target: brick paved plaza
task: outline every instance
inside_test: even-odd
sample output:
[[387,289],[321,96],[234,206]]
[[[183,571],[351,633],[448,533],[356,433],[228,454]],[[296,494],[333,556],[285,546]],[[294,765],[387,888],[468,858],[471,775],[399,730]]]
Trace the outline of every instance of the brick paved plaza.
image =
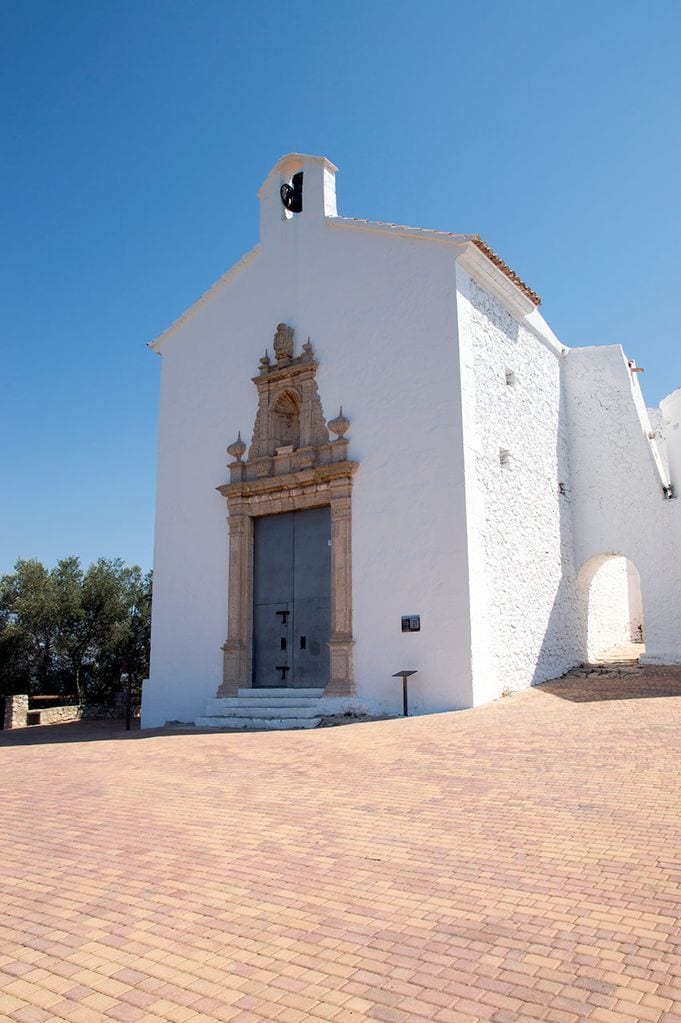
[[680,804],[681,676],[648,671],[622,680],[565,679],[474,711],[303,732],[244,734],[127,733],[103,726],[65,725],[0,734],[3,827],[0,833],[0,1018],[18,1023],[107,1021],[277,1023],[433,1020],[443,1023],[546,1021],[553,1023],[681,1023],[681,827]]

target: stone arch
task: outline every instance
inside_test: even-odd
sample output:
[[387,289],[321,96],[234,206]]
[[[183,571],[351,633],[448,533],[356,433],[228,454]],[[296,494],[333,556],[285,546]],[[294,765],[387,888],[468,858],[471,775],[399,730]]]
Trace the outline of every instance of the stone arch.
[[593,556],[582,565],[578,577],[583,653],[584,660],[593,661],[614,647],[630,643],[644,643],[644,619],[640,575],[634,562],[623,555],[610,553]]

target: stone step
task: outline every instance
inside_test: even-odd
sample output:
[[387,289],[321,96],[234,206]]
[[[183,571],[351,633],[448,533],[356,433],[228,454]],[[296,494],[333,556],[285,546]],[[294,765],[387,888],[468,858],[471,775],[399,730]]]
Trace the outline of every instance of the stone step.
[[[238,691],[238,698],[255,700],[272,697],[278,699],[295,698],[297,699],[303,697],[319,699],[324,693],[324,688],[272,687],[270,688],[240,688]],[[229,700],[234,698],[227,697]]]
[[273,716],[277,716],[278,712],[283,709],[303,709],[316,708],[319,700],[313,697],[301,698],[265,698],[261,700],[255,700],[235,697],[209,699],[206,703],[206,715],[212,716],[228,714],[237,709],[244,709],[255,713],[265,709],[271,711]]
[[264,730],[283,730],[309,728],[316,728],[320,723],[322,718],[316,717],[282,718],[266,718],[222,716],[196,718],[195,724],[196,728],[231,729],[245,730],[249,729]]
[[258,704],[245,707],[235,707],[231,705],[220,708],[218,712],[211,713],[210,707],[206,716],[222,717],[226,716],[235,718],[280,719],[290,719],[314,717],[319,714],[316,700],[308,706],[286,707],[263,707]]

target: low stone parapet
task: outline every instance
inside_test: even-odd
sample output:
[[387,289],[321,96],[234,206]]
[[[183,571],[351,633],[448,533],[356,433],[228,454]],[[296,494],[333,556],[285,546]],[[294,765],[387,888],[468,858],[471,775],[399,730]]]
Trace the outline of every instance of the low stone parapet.
[[[98,704],[64,705],[31,709],[30,698],[26,693],[5,697],[4,718],[4,729],[14,729],[34,725],[44,725],[64,723],[80,720],[120,719],[125,716],[125,704],[120,699],[112,706]],[[133,718],[140,716],[140,707],[132,707]]]
[[23,727],[27,725],[28,721],[29,697],[25,694],[9,696],[5,697],[4,720],[4,728],[9,729]]

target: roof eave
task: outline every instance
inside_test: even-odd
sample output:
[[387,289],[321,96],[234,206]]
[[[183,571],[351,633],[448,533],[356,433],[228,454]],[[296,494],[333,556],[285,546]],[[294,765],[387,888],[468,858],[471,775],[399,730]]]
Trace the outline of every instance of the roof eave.
[[472,239],[458,258],[458,262],[478,283],[495,295],[513,314],[522,319],[530,315],[537,307],[537,303],[528,297],[524,290],[495,262],[490,258],[479,244],[477,239]]
[[[450,232],[351,218],[338,217],[330,218],[326,222],[334,226],[387,234],[453,245],[466,252],[473,246],[489,266],[495,269],[487,271],[494,276],[500,273],[508,287],[502,287],[503,294],[512,294],[509,288],[519,292],[522,297],[516,302],[523,310],[522,315],[526,315],[539,306],[541,299],[477,234],[458,234]],[[472,256],[471,263],[476,258]]]
[[261,248],[262,244],[258,243],[216,281],[186,310],[161,333],[151,341],[147,343],[147,347],[159,354],[166,341],[174,334],[220,291],[235,278],[239,272],[251,263]]
[[413,227],[339,216],[326,218],[326,222],[334,227],[393,235],[424,241],[432,241],[444,244],[454,245],[460,248],[477,236],[462,234],[458,234],[430,229]]

